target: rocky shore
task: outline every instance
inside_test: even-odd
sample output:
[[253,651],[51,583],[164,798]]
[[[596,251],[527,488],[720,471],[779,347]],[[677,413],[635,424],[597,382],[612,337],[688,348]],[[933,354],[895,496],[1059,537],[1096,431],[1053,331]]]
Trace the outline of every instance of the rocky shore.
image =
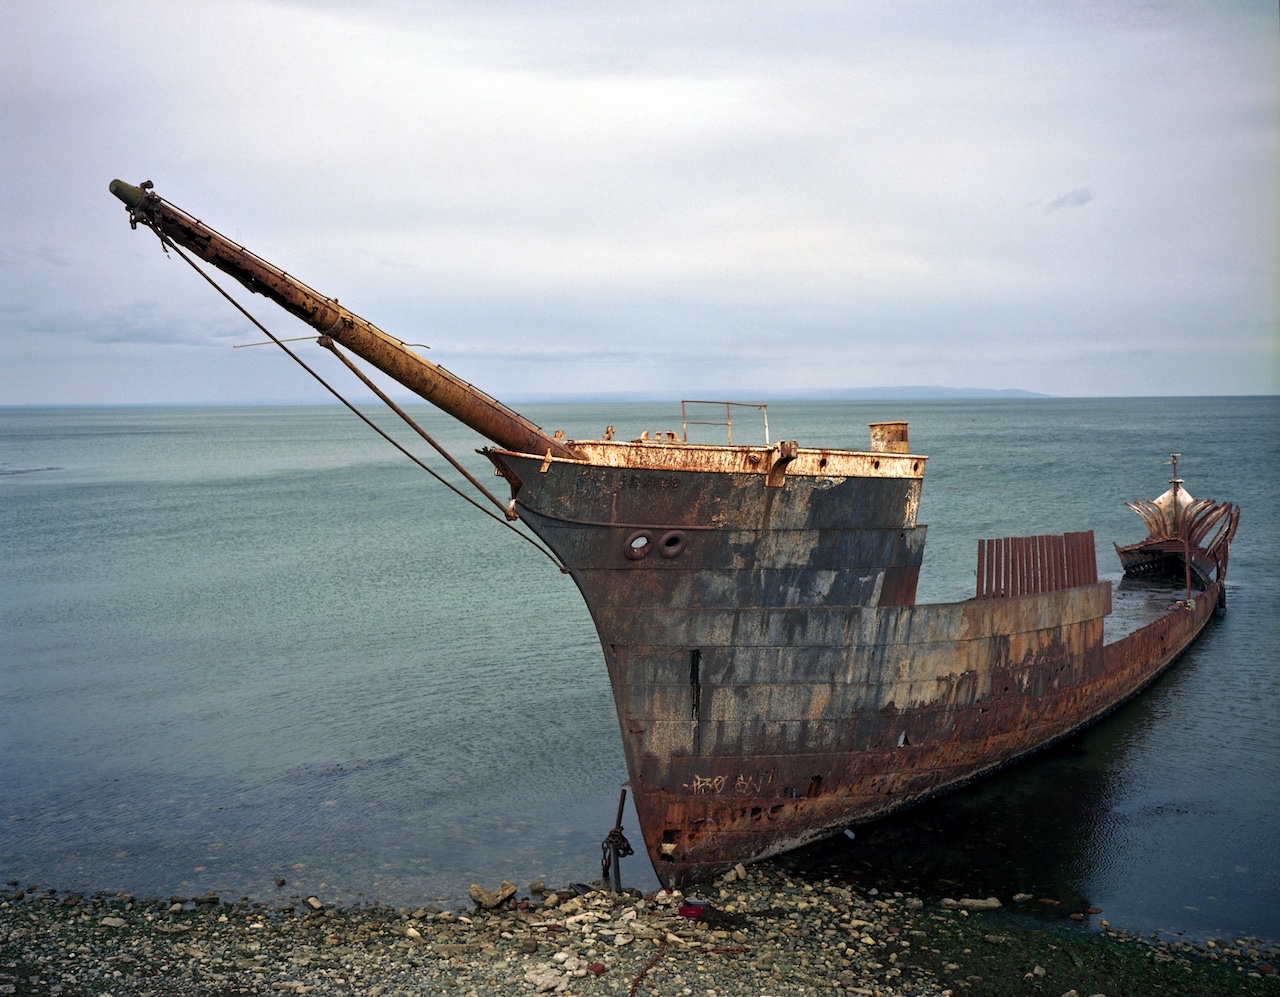
[[1008,912],[1021,900],[964,897],[938,901],[799,879],[776,865],[736,869],[692,896],[616,894],[581,887],[551,891],[540,883],[472,889],[473,908],[333,908],[317,897],[302,897],[278,907],[212,897],[147,899],[118,895],[80,896],[13,882],[0,895],[0,994],[93,997],[137,995],[456,995],[525,994],[730,997],[825,993],[878,997],[1043,994],[1059,997],[1141,997],[1148,994],[1280,994],[1273,968],[1280,953],[1249,939],[1214,940],[1197,947],[1137,940],[1105,928],[1100,936],[1077,926],[1029,926]]

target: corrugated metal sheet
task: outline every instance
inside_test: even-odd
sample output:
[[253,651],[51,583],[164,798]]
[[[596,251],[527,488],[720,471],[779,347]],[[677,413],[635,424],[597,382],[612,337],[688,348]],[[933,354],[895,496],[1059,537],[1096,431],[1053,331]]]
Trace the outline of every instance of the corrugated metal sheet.
[[1004,598],[1048,592],[1097,582],[1096,555],[1092,531],[1053,535],[1043,535],[983,540],[979,542],[976,595],[978,599]]

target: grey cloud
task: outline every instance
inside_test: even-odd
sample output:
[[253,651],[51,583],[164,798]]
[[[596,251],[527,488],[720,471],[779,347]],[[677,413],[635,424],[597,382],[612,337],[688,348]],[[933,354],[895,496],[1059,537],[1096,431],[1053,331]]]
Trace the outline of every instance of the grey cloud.
[[1092,188],[1086,187],[1081,187],[1061,195],[1050,203],[1045,209],[1045,214],[1059,209],[1070,207],[1080,207],[1094,199],[1095,195]]

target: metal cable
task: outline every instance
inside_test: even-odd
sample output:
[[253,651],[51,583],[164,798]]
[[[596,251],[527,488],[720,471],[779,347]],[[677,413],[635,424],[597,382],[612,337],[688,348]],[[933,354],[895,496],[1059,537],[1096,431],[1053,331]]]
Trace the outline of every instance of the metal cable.
[[542,553],[563,573],[567,573],[567,569],[552,552],[502,518],[497,516],[442,477],[358,409],[259,321],[200,267],[175,243],[143,217],[142,222],[156,233],[165,249],[171,248],[250,322],[264,334],[356,416],[410,460],[483,514],[495,520]]

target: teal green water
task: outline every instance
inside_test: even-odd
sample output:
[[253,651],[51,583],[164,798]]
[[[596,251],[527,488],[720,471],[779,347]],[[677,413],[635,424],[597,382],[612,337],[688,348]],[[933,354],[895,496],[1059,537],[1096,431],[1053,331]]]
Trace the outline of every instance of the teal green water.
[[[537,551],[451,494],[339,408],[0,409],[0,683],[5,709],[0,735],[0,873],[30,886],[273,898],[313,892],[335,901],[405,903],[457,899],[471,882],[584,881],[599,876],[599,842],[611,826],[625,772],[612,702],[591,623],[574,587]],[[1073,743],[941,802],[869,828],[809,858],[869,881],[897,879],[940,892],[1030,892],[1103,908],[1112,925],[1198,935],[1221,932],[1280,938],[1280,777],[1277,487],[1280,483],[1280,400],[1235,398],[771,403],[772,438],[862,449],[870,421],[909,419],[913,451],[930,455],[920,519],[930,526],[920,600],[967,597],[979,538],[1094,528],[1103,572],[1119,577],[1110,542],[1138,540],[1142,524],[1121,503],[1163,492],[1173,450],[1192,495],[1237,500],[1245,515],[1231,558],[1229,609],[1173,671],[1140,699]],[[532,420],[581,438],[679,427],[679,405],[522,406]],[[426,425],[490,481],[478,438],[433,411],[420,410]],[[647,889],[655,883],[640,857],[624,862],[624,880]],[[761,439],[744,416],[734,440]]]

